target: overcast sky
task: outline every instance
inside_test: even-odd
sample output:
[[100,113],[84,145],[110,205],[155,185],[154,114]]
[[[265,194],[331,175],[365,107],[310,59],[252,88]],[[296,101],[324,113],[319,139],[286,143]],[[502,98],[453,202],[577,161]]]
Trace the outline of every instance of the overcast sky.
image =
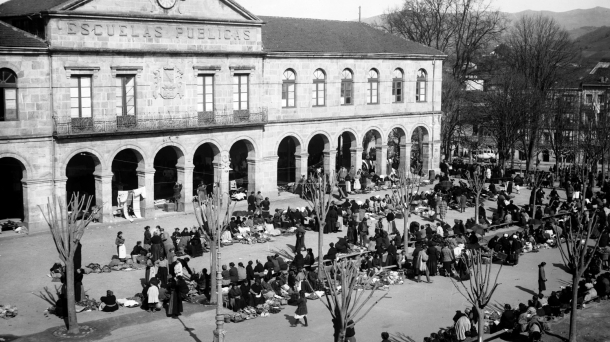
[[[358,6],[362,6],[362,18],[383,14],[387,8],[399,6],[405,0],[238,0],[236,1],[257,15],[315,18],[322,19],[351,20],[358,18]],[[561,12],[580,8],[585,9],[600,6],[610,8],[610,0],[493,0],[493,4],[502,11],[512,13],[527,10],[547,10]],[[8,0],[0,0],[1,4]],[[197,0],[184,0],[188,2]]]
[[[398,6],[404,2],[403,0],[236,0],[242,5],[255,14],[262,15],[315,18],[324,19],[350,20],[358,18],[358,6],[362,6],[362,17],[369,17],[381,14],[388,8]],[[494,0],[493,5],[505,12],[519,12],[525,10],[547,10],[561,12],[580,8],[584,9],[599,6],[610,7],[610,0]]]

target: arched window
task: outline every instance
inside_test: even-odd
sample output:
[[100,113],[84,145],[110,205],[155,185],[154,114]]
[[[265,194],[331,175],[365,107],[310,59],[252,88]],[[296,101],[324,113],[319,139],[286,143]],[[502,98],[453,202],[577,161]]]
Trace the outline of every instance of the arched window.
[[282,107],[287,108],[295,107],[296,82],[296,77],[295,73],[292,69],[288,69],[283,73],[282,94]]
[[379,104],[378,98],[379,84],[379,74],[377,70],[371,69],[368,74],[367,93],[367,104]]
[[404,74],[402,70],[398,68],[394,70],[393,75],[392,92],[393,102],[398,103],[402,102],[404,101],[403,94],[403,90]]
[[426,102],[427,79],[427,74],[425,70],[423,69],[419,69],[417,73],[416,92],[416,101],[419,102]]
[[342,73],[341,88],[341,105],[353,105],[353,72],[349,69],[344,69]]
[[326,75],[322,69],[317,69],[314,73],[312,93],[312,100],[313,106],[325,106],[325,89]]
[[18,120],[17,113],[17,76],[12,70],[4,68],[0,70],[0,121],[14,121]]

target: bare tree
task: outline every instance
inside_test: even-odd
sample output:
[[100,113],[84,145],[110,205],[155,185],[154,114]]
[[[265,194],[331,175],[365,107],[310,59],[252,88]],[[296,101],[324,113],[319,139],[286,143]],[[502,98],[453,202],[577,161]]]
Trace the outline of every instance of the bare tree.
[[[46,211],[40,208],[45,219],[51,231],[55,245],[59,254],[60,260],[65,264],[66,270],[66,279],[65,284],[66,288],[67,310],[68,314],[67,329],[68,334],[79,334],[80,331],[77,319],[75,304],[74,263],[74,257],[77,250],[86,227],[94,218],[99,210],[102,206],[95,207],[92,212],[89,211],[93,197],[81,196],[77,193],[72,196],[69,205],[61,198],[54,197],[52,201],[48,201]],[[67,211],[69,207],[72,211]]]
[[399,205],[403,215],[403,242],[405,251],[407,251],[409,239],[409,222],[411,206],[413,202],[413,192],[419,192],[422,177],[419,169],[412,173],[408,173],[403,170],[399,170],[398,179],[397,190],[400,196],[400,201]]
[[[500,284],[497,282],[503,263],[500,263],[494,278],[492,272],[493,265],[492,260],[493,250],[487,254],[481,249],[468,249],[466,255],[460,257],[468,269],[470,274],[467,285],[461,277],[457,280],[452,277],[450,278],[457,291],[476,309],[478,316],[478,341],[483,342],[485,317],[484,309],[489,303],[495,291]],[[484,258],[489,260],[484,261]]]
[[467,172],[467,180],[473,192],[475,199],[475,223],[479,225],[479,209],[480,197],[485,185],[485,176],[484,172],[479,172],[478,167],[473,173]]
[[577,121],[578,109],[578,94],[564,91],[559,89],[551,95],[552,99],[551,109],[547,114],[544,119],[545,136],[549,146],[555,156],[555,172],[556,176],[559,168],[559,163],[562,158],[574,152],[571,135],[575,130]]
[[323,174],[318,177],[311,176],[305,187],[306,199],[317,217],[319,222],[318,241],[318,279],[322,279],[323,273],[323,244],[324,228],[326,224],[326,217],[333,201],[332,193],[336,183],[334,172],[330,174]]
[[465,83],[469,74],[476,66],[477,59],[492,42],[499,41],[501,34],[506,30],[506,20],[500,12],[491,8],[491,0],[404,0],[402,7],[389,10],[384,14],[378,28],[408,40],[417,42],[438,49],[449,56],[445,62],[449,67],[450,72],[444,73],[442,88],[442,108],[443,114],[441,130],[444,154],[448,158],[451,146],[458,132],[462,118],[462,96],[465,89]]
[[526,170],[530,169],[532,158],[539,142],[540,135],[543,130],[543,115],[549,108],[548,103],[552,89],[566,77],[566,70],[577,60],[578,52],[567,33],[554,19],[540,15],[535,16],[524,16],[517,20],[510,31],[506,42],[509,47],[506,62],[512,72],[523,76],[527,83],[527,92],[530,99],[530,108],[521,119],[526,124],[521,138],[526,156]]
[[[563,233],[565,239],[565,243],[558,242],[559,248],[563,263],[567,268],[572,276],[572,297],[570,315],[570,323],[569,342],[576,342],[576,320],[578,301],[578,293],[579,283],[585,271],[593,259],[599,246],[601,234],[596,238],[592,238],[592,234],[598,226],[598,221],[596,216],[587,219],[585,199],[582,195],[580,210],[576,213],[571,214],[576,216],[575,219],[566,220],[566,228]],[[584,175],[586,168],[581,168],[584,181],[585,188],[588,183],[587,179]]]
[[492,80],[491,89],[485,93],[473,94],[479,96],[471,96],[471,107],[475,117],[473,121],[478,122],[481,130],[495,142],[498,152],[498,163],[504,170],[512,149],[520,138],[524,129],[524,124],[523,117],[529,107],[529,99],[524,78],[507,72],[503,72],[496,75]]
[[220,251],[222,235],[229,227],[230,220],[232,209],[231,204],[231,200],[221,194],[218,187],[214,187],[214,193],[202,202],[193,202],[195,215],[199,225],[205,233],[205,239],[209,241],[210,247],[211,280],[210,283],[210,303],[216,304],[216,328],[214,331],[213,341],[218,342],[224,341],[226,332],[224,329],[224,316],[221,314],[222,310],[222,278],[220,264],[221,255]]
[[[364,291],[359,291],[356,286],[363,282],[360,275],[360,259],[354,261],[350,260],[344,260],[334,263],[329,272],[320,265],[319,269],[323,269],[329,284],[330,294],[325,296],[326,301],[321,300],[330,313],[336,330],[335,334],[335,342],[344,342],[346,339],[346,329],[353,327],[365,317],[377,303],[387,296],[388,292],[378,299],[365,311],[358,317],[359,313],[373,296],[379,285],[376,283],[371,291],[366,296]],[[336,288],[340,285],[340,291]]]

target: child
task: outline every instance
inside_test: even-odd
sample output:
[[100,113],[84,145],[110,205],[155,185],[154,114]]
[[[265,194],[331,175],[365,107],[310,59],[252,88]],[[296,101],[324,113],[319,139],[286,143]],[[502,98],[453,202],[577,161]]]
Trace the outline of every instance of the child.
[[308,326],[307,313],[308,313],[307,308],[307,300],[305,296],[305,292],[301,290],[299,293],[300,293],[300,297],[297,301],[297,306],[298,306],[296,311],[294,317],[296,321],[292,326],[292,327],[296,327],[299,322],[300,324],[300,319],[302,318],[303,319],[305,323],[303,326],[306,327]]

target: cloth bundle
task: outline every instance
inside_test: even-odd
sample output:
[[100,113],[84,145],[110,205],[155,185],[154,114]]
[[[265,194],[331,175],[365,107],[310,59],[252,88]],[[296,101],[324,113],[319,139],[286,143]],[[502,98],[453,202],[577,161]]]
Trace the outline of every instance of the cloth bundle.
[[2,318],[7,319],[16,317],[18,314],[18,310],[17,306],[16,306],[8,304],[6,305],[0,305],[0,318]]

